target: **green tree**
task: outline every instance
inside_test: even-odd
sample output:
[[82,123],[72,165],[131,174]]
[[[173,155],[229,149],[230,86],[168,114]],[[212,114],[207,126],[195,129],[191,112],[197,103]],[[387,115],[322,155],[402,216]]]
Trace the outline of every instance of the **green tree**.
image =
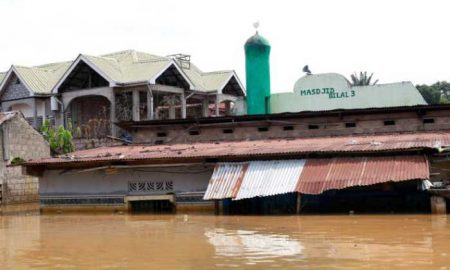
[[362,72],[360,72],[359,75],[355,72],[356,73],[351,74],[351,79],[353,87],[354,86],[358,86],[373,85],[377,84],[379,80],[378,79],[376,80],[372,83],[372,82],[373,73],[372,72],[369,77],[366,71]]
[[45,120],[41,128],[41,132],[48,142],[49,142],[51,150],[58,153],[66,153],[73,152],[74,150],[73,137],[71,128],[65,129],[62,125],[58,127],[51,126],[50,122],[47,120]]
[[421,84],[423,85],[417,85],[416,87],[422,95],[425,100],[428,104],[443,104],[450,103],[450,83],[449,83],[445,81],[439,81],[431,85]]

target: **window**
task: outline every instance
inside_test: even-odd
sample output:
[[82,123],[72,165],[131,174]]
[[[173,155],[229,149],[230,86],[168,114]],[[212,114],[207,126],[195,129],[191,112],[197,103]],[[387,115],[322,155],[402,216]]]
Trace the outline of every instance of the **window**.
[[167,133],[165,132],[158,132],[157,135],[157,137],[166,137],[167,135]]
[[192,130],[194,131],[189,131],[189,135],[195,136],[200,134],[201,133],[197,130]]
[[427,118],[423,119],[423,124],[430,124],[435,123],[434,118]]
[[384,123],[385,126],[395,125],[395,121],[393,120],[385,120]]
[[258,132],[266,132],[270,129],[268,127],[258,127]]
[[234,132],[234,130],[232,129],[223,129],[223,133],[226,134],[230,134]]
[[13,83],[17,84],[20,84],[21,83],[19,78],[16,78],[15,82]]
[[294,127],[292,126],[283,126],[283,130],[286,131],[290,131],[294,130]]
[[319,129],[319,126],[314,124],[309,124],[308,127],[308,129]]
[[352,122],[347,122],[346,124],[345,122],[345,127],[348,128],[352,128],[356,127],[356,123]]
[[155,145],[159,145],[164,144],[164,140],[156,140],[155,143]]

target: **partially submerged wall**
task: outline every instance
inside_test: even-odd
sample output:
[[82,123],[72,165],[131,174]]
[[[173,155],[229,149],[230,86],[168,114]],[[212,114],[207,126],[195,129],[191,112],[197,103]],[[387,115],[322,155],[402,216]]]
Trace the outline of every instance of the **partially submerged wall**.
[[35,158],[50,156],[50,150],[48,144],[40,134],[30,126],[24,118],[18,115],[12,119],[2,124],[3,132],[3,136],[7,136],[6,144],[2,152],[7,151],[8,160],[1,158],[0,164],[2,172],[0,175],[0,183],[2,183],[2,200],[4,204],[13,203],[30,202],[37,201],[39,197],[38,192],[38,178],[22,174],[22,166],[10,166],[11,161],[16,158],[27,160]]
[[192,165],[194,166],[164,167],[136,167],[125,169],[102,169],[91,171],[74,170],[74,171],[65,172],[58,170],[46,170],[43,176],[40,180],[40,200],[43,208],[80,206],[110,206],[119,208],[126,208],[126,198],[136,196],[156,196],[161,195],[174,194],[176,199],[176,207],[183,206],[201,207],[212,206],[212,202],[207,202],[202,200],[203,195],[213,171],[213,166]]

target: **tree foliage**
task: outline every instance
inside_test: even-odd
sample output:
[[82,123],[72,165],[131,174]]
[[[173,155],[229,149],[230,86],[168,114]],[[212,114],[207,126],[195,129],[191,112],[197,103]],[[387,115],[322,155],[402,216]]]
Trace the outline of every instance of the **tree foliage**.
[[62,125],[58,127],[52,126],[51,125],[49,120],[45,120],[41,128],[41,132],[50,145],[51,150],[58,153],[66,153],[73,152],[74,150],[73,137],[71,128],[65,129]]
[[425,100],[428,104],[443,104],[450,103],[450,83],[449,83],[445,81],[439,81],[431,85],[427,85],[425,84],[421,85],[417,85],[416,87],[419,91]]
[[353,87],[354,86],[358,86],[373,85],[377,84],[379,80],[378,79],[376,80],[372,83],[373,73],[372,73],[368,76],[367,70],[363,72],[360,72],[359,75],[355,72],[356,73],[351,74],[351,79]]

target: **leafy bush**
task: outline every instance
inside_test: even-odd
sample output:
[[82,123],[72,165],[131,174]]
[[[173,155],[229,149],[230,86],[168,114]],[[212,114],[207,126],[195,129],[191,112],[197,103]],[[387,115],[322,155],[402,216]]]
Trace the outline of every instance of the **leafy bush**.
[[70,126],[67,130],[61,125],[58,127],[52,126],[48,120],[45,120],[41,128],[41,132],[48,142],[49,142],[51,150],[58,153],[66,153],[73,152],[74,148],[72,130]]

